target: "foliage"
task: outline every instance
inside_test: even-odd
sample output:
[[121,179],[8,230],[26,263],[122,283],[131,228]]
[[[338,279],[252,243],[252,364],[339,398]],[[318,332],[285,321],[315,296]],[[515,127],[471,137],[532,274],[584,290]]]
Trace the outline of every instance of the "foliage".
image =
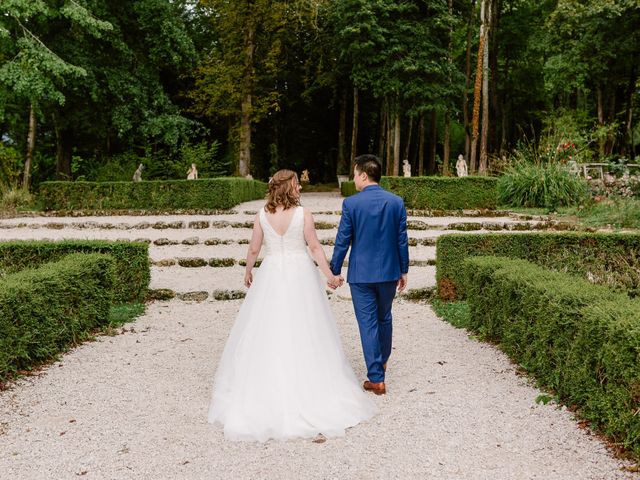
[[146,307],[144,303],[135,303],[131,304],[125,304],[113,305],[110,310],[108,324],[108,329],[118,327],[130,322],[139,316],[145,313]]
[[436,314],[457,328],[469,328],[471,321],[468,302],[463,301],[449,302],[445,302],[436,298],[432,304],[432,306]]
[[358,193],[355,187],[355,182],[351,181],[346,181],[341,184],[341,194],[343,197],[347,197],[355,194]]
[[551,163],[539,165],[521,162],[517,162],[506,170],[497,183],[497,192],[498,202],[503,205],[522,207],[543,207],[552,212],[561,206],[578,205],[587,200],[588,196],[588,184],[584,179],[572,173],[563,165],[559,163]]
[[640,348],[640,301],[568,274],[551,271],[525,261],[494,257],[476,257],[465,261],[465,287],[468,292],[470,328],[499,343],[500,347],[543,385],[555,392],[560,400],[577,407],[577,413],[637,455],[640,455],[640,418],[637,414],[640,373],[638,366],[638,352]]
[[23,159],[19,152],[15,148],[8,146],[1,142],[0,143],[0,184],[7,185],[13,185],[19,182],[23,164]]
[[85,210],[120,209],[169,210],[190,209],[229,209],[242,202],[263,198],[266,193],[266,184],[258,181],[235,178],[216,178],[214,179],[126,182],[45,182],[41,184],[39,194],[46,210]]
[[382,187],[402,197],[407,208],[418,209],[429,209],[448,210],[485,208],[490,209],[496,208],[496,187],[497,179],[489,177],[470,177],[383,177],[380,183]]
[[491,255],[528,260],[546,268],[578,276],[597,284],[605,285],[614,290],[626,291],[631,296],[640,296],[640,234],[634,233],[625,234],[568,232],[544,233],[483,234],[454,234],[439,237],[436,244],[436,275],[439,291],[444,284],[449,291],[453,285],[454,296],[460,299],[467,298],[463,280],[462,265],[467,257],[482,255]]
[[33,202],[33,196],[26,190],[14,184],[12,185],[8,185],[0,181],[0,213],[15,212],[22,209],[25,209],[31,206]]
[[640,229],[640,198],[626,198],[613,196],[598,202],[593,202],[582,208],[570,210],[565,213],[570,214],[575,214],[583,224],[598,227],[606,227],[623,228]]
[[87,338],[91,331],[108,322],[110,306],[113,299],[113,288],[115,280],[113,273],[113,262],[109,256],[97,254],[71,254],[60,260],[6,276],[0,282],[0,381],[19,370],[28,369],[56,357],[59,353]]
[[0,242],[0,277],[31,268],[35,268],[50,262],[56,262],[66,255],[74,253],[97,253],[109,255],[114,265],[114,274],[117,281],[113,287],[114,302],[119,303],[144,302],[150,279],[150,269],[147,244],[134,242],[119,242],[80,240],[66,240],[57,242],[43,241],[20,241]]
[[640,175],[628,176],[630,175],[624,175],[620,177],[614,177],[611,175],[605,175],[605,178],[597,178],[589,179],[589,187],[593,198],[598,201],[606,197],[624,197],[640,196]]

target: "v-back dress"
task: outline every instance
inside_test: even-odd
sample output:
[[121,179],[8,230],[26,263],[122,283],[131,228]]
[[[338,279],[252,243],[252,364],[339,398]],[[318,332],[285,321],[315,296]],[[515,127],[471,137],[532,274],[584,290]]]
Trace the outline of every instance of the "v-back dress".
[[263,231],[263,246],[264,258],[259,268],[254,269],[254,278],[231,331],[217,369],[208,418],[210,422],[223,424],[225,437],[231,440],[265,441],[269,439],[284,439],[317,435],[334,436],[344,435],[345,429],[370,418],[375,412],[374,402],[362,389],[343,351],[335,320],[330,309],[321,275],[308,253],[303,231],[304,217],[303,207],[297,207],[286,232],[280,236],[269,223],[263,208],[258,217]]

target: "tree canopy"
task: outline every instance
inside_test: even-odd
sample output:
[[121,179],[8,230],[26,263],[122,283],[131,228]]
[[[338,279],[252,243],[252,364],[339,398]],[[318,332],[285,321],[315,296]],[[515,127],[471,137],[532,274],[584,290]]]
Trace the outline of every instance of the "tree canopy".
[[[447,174],[458,153],[480,166],[480,155],[487,155],[487,174],[499,169],[505,158],[525,143],[548,149],[564,142],[577,143],[584,159],[635,161],[640,141],[638,111],[640,40],[640,4],[635,0],[598,1],[594,0],[299,0],[291,1],[241,0],[127,0],[115,3],[104,0],[3,0],[0,11],[0,182],[16,181],[16,172],[30,172],[36,185],[45,179],[130,179],[139,162],[144,164],[146,178],[182,178],[193,161],[204,176],[239,174],[265,179],[278,168],[308,169],[314,182],[335,181],[335,174],[348,170],[348,157],[371,151],[382,156],[387,174],[398,174],[399,163],[406,158],[416,172]],[[474,113],[483,148],[471,149]]]

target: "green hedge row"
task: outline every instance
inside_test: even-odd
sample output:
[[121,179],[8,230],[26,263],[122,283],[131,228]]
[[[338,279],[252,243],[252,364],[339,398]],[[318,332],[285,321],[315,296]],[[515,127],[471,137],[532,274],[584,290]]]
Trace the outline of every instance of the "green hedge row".
[[[416,209],[442,210],[481,209],[495,209],[497,200],[497,178],[489,177],[446,177],[431,176],[427,177],[381,177],[380,186],[402,197],[407,208]],[[342,195],[346,197],[356,193],[354,182],[343,182],[341,190]]]
[[341,184],[341,195],[344,197],[348,197],[357,193],[358,193],[355,187],[355,182],[351,181],[346,181]]
[[113,300],[113,287],[115,280],[113,259],[106,255],[94,254],[71,254],[58,261],[46,264],[34,269],[29,269],[6,276],[0,280],[0,381],[15,372],[49,360],[70,346],[86,338],[90,331],[108,321],[110,308]]
[[577,407],[579,415],[592,422],[615,440],[640,456],[640,308],[640,301],[568,274],[551,271],[526,261],[494,257],[477,257],[466,260],[464,267],[471,328],[498,342],[504,351],[538,379],[540,383],[552,389],[563,402]]
[[462,263],[468,256],[487,255],[525,259],[552,270],[571,273],[597,284],[606,285],[616,290],[624,291],[631,296],[640,296],[640,234],[594,233],[573,232],[490,234],[453,234],[439,237],[436,243],[436,257],[438,293],[441,298],[449,300],[465,297]]
[[262,182],[240,178],[211,178],[213,179],[128,182],[46,182],[40,183],[39,194],[45,210],[68,210],[137,209],[151,210],[182,209],[229,209],[242,202],[264,198],[268,186]]
[[66,255],[73,253],[98,253],[107,254],[113,258],[116,282],[113,287],[115,303],[143,303],[146,297],[150,278],[150,266],[147,244],[134,242],[120,242],[76,240],[54,241],[20,241],[0,242],[0,276],[13,273],[59,260]]

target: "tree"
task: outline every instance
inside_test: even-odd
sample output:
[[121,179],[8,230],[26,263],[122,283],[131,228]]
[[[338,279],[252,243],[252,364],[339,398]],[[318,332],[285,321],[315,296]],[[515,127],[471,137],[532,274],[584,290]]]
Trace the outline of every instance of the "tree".
[[5,60],[0,67],[0,81],[7,90],[0,92],[0,96],[6,99],[10,96],[28,103],[28,134],[25,166],[23,178],[23,188],[29,188],[36,132],[36,114],[43,104],[51,103],[63,105],[66,99],[63,89],[65,81],[87,75],[86,70],[63,59],[44,43],[40,38],[52,21],[62,18],[74,24],[83,31],[98,38],[104,32],[112,29],[112,24],[97,19],[82,5],[74,0],[70,0],[63,3],[41,0],[4,0],[3,5],[5,16],[0,18],[0,34],[3,38],[2,47]]

